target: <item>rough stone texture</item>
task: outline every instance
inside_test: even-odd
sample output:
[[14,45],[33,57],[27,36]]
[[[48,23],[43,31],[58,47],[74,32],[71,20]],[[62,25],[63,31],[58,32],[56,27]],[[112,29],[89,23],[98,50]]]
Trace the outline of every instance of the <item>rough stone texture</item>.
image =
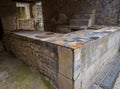
[[16,17],[16,9],[15,4],[16,6],[15,2],[11,2],[11,0],[1,0],[0,3],[0,16],[1,18],[4,31],[4,33],[8,33],[15,29],[16,29],[15,23]]
[[[48,81],[46,81],[45,76],[41,75],[39,72],[32,72],[28,66],[26,65],[20,60],[14,56],[12,55],[10,55],[7,53],[2,49],[1,48],[3,48],[2,45],[0,45],[0,51],[1,49],[0,54],[0,89],[54,89]],[[1,44],[1,41],[0,43]]]
[[[34,7],[32,12],[34,13],[34,16],[32,18],[25,20],[23,20],[19,22],[17,12],[16,2],[12,2],[11,0],[1,0],[0,3],[0,18],[1,18],[4,31],[4,33],[9,33],[14,30],[19,29],[27,29],[27,30],[29,29],[42,31],[44,30],[43,23],[43,17],[41,16],[42,12],[41,5],[35,4],[32,6]],[[19,26],[20,24],[20,28]],[[41,8],[38,8],[39,7]]]
[[[86,12],[88,13],[92,10],[96,8],[96,24],[109,25],[117,25],[118,23],[118,12],[120,11],[119,6],[120,1],[118,0],[96,0],[77,0],[52,0],[52,2],[49,0],[43,0],[42,2],[43,12],[44,22],[45,30],[48,31],[55,31],[55,29],[57,26],[58,25],[65,24],[63,25],[68,24],[69,20],[69,18],[73,15]],[[1,6],[0,11],[1,12],[0,15],[2,18],[3,26],[5,30],[5,32],[9,32],[16,29],[16,11],[16,6],[15,2],[11,2],[10,0],[1,0],[0,3],[1,3],[0,6]],[[37,20],[36,24],[36,26],[37,24],[36,29],[38,29],[41,27],[39,23],[43,21]],[[41,11],[40,9],[36,8],[37,10]],[[7,26],[6,24],[7,22]]]
[[35,30],[34,23],[35,25],[34,20],[35,19],[29,19],[25,20],[19,20],[19,25],[18,29],[26,29]]
[[108,1],[104,0],[100,0],[96,2],[97,7],[98,11],[97,9],[97,14],[96,19],[98,24],[113,25],[118,25],[118,15],[120,14],[118,14],[120,10],[119,7],[120,9],[119,3],[120,5],[120,1],[118,0],[106,0]]
[[57,49],[55,45],[46,43],[44,42],[38,42],[34,40],[30,39],[27,39],[23,37],[21,37],[14,35],[6,35],[8,36],[4,38],[4,44],[6,48],[7,51],[8,49],[8,51],[13,53],[18,57],[24,61],[26,63],[34,68],[38,70],[45,75],[51,80],[52,80],[55,85],[56,85],[57,79],[58,67],[57,60],[58,62],[57,53]]
[[[49,31],[52,30],[50,31],[54,31],[56,30],[52,28],[57,28],[55,27],[59,24],[68,24],[69,20],[70,17],[71,19],[71,16],[77,14],[86,12],[88,13],[92,11],[90,10],[96,9],[96,23],[94,24],[102,25],[100,24],[105,25],[118,25],[118,12],[120,11],[119,6],[120,1],[118,0],[91,0],[93,1],[89,0],[68,0],[70,1],[66,0],[53,0],[52,2],[48,0],[43,0],[42,5],[43,3],[43,11],[45,26],[45,30]],[[63,19],[61,21],[61,18],[65,18]]]
[[25,15],[26,17],[21,19],[21,17],[20,19],[17,14],[17,21],[18,26],[17,24],[17,29],[23,29],[36,30],[43,31],[44,30],[43,23],[43,22],[42,7],[41,2],[37,2],[39,3],[34,3],[28,4],[30,3],[26,4],[22,3],[16,3],[18,4],[16,8],[19,7],[24,7],[25,9]]

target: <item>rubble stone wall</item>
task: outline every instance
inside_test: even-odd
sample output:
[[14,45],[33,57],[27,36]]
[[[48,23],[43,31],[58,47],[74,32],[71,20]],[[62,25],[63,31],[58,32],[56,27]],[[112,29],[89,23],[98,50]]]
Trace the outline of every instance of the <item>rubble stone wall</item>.
[[[48,0],[43,0],[42,4],[43,6],[43,10],[45,30],[51,31],[56,29],[52,29],[55,28],[56,28],[57,25],[63,24],[66,25],[64,24],[69,24],[68,21],[69,23],[69,18],[71,18],[71,16],[75,14],[79,14],[82,10],[82,12],[86,12],[90,13],[92,11],[90,10],[96,9],[96,20],[95,24],[100,25],[118,25],[118,13],[120,10],[120,1],[118,0],[91,0],[93,1],[89,0],[68,0],[70,1],[66,0],[53,0],[52,2]],[[63,18],[62,19],[62,20],[59,19]]]
[[[42,3],[42,8],[40,9],[37,8],[41,13],[43,8],[43,12],[44,22],[44,26],[46,31],[51,31],[55,30],[56,26],[60,24],[68,24],[69,18],[74,14],[78,14],[82,11],[89,12],[92,10],[90,9],[96,9],[96,20],[95,24],[102,25],[118,25],[118,12],[120,12],[120,1],[118,0],[85,0],[52,0],[52,2],[49,0],[43,0]],[[1,0],[0,3],[0,16],[2,19],[3,26],[5,34],[6,33],[11,32],[11,30],[15,30],[16,28],[17,23],[16,18],[16,4],[15,2],[11,2],[11,0]],[[41,28],[41,23],[39,22],[43,22],[38,20],[38,22],[36,24],[36,29],[40,30],[41,29],[43,29],[43,27]]]
[[56,84],[57,82],[58,65],[57,62],[58,61],[57,54],[57,46],[56,46],[52,44],[47,43],[30,39],[28,38],[20,37],[14,34],[8,34],[10,35],[5,35],[4,38],[3,42],[5,47],[8,52],[15,54],[18,58],[22,60],[28,65],[37,70],[49,78],[52,82],[53,83],[57,86]]
[[15,2],[11,2],[11,0],[1,0],[0,3],[0,18],[1,18],[4,31],[4,33],[8,33],[15,29],[16,29],[16,7],[14,6],[16,6]]

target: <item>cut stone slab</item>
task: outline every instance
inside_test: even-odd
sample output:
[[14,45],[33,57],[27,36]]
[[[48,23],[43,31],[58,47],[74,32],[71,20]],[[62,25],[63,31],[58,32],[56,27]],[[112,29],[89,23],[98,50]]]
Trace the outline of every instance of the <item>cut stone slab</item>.
[[104,70],[102,71],[101,72],[99,76],[98,74],[98,76],[95,80],[93,84],[91,85],[90,86],[88,89],[98,89],[96,88],[101,89],[113,89],[113,87],[115,83],[117,77],[120,72],[120,59],[119,61],[120,57],[119,52],[118,55],[116,55],[115,59],[111,62],[106,65]]
[[69,78],[70,79],[72,79],[73,75],[72,71],[73,73],[73,53],[71,49],[66,48],[62,47],[58,47],[58,57],[59,61],[58,59],[59,67],[59,73],[60,73]]
[[73,81],[72,80],[67,78],[64,76],[60,74],[58,76],[59,85],[59,89],[74,89],[73,86]]
[[106,78],[101,85],[101,87],[108,89],[111,89],[113,86],[120,71],[120,59],[117,64],[115,66],[111,71],[107,77]]

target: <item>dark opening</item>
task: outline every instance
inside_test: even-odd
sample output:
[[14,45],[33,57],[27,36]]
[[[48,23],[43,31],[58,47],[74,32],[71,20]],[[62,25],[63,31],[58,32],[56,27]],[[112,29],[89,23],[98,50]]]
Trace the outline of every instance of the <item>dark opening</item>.
[[3,28],[1,18],[0,19],[0,41],[3,37],[3,33],[4,35]]

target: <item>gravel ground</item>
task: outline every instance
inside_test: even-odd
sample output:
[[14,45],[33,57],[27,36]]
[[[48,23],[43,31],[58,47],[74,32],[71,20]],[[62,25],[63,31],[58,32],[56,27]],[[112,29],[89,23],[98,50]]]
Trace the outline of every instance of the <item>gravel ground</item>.
[[113,89],[120,89],[120,72],[119,75],[117,79]]

